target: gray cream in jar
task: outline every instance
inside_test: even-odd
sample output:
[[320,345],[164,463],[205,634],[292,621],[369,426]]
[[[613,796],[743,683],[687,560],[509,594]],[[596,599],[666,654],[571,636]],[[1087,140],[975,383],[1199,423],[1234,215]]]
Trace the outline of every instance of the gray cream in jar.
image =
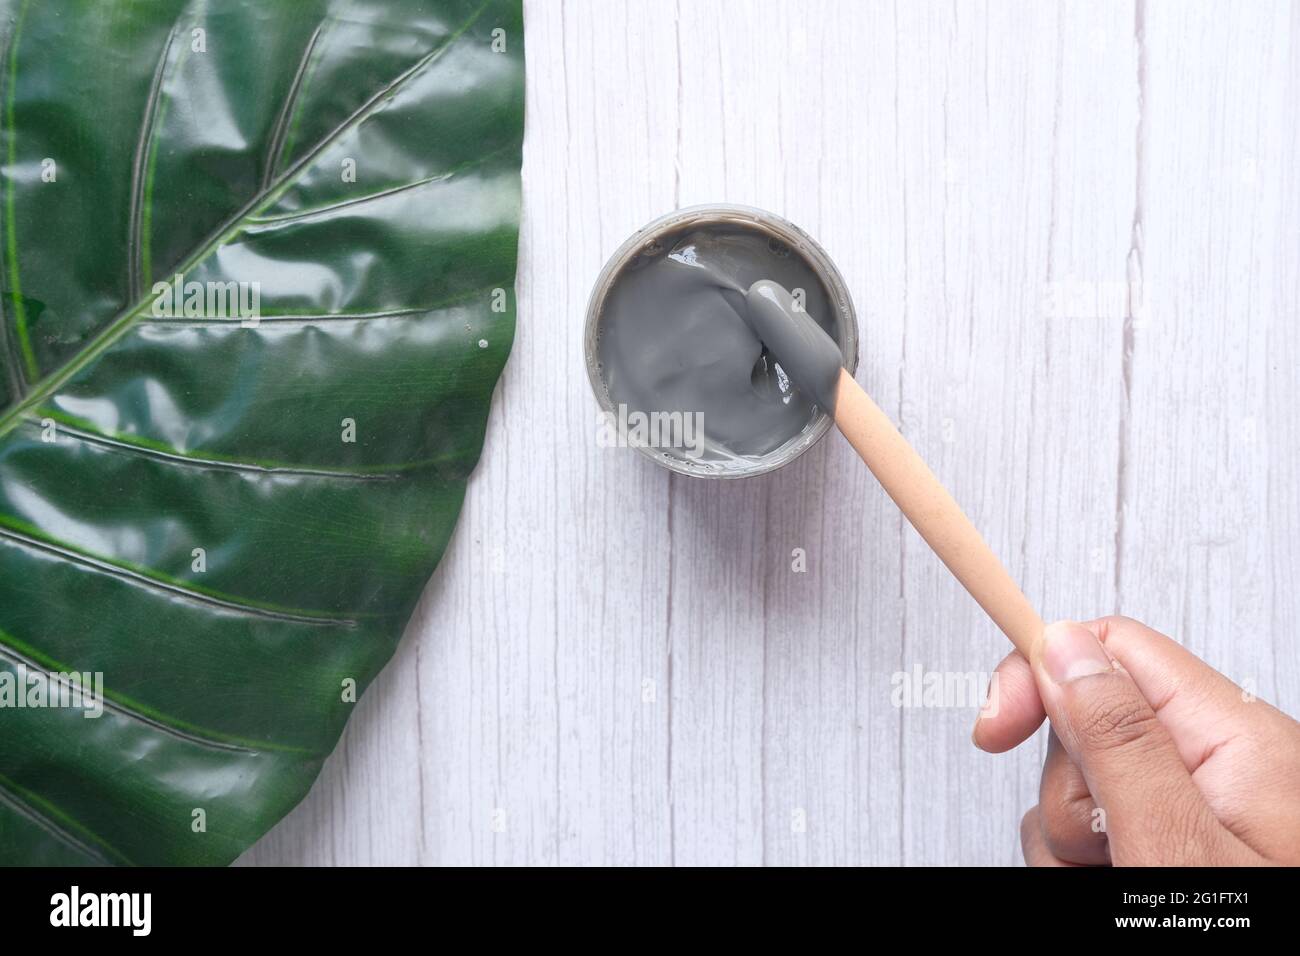
[[[679,420],[681,445],[657,450],[664,458],[689,459],[692,472],[728,476],[768,470],[809,445],[823,430],[840,364],[851,366],[856,337],[840,327],[848,302],[840,302],[802,252],[758,224],[721,218],[689,221],[650,240],[609,277],[595,320],[595,342],[588,342],[589,362],[594,357],[593,385],[604,392],[606,410],[620,424]],[[802,371],[793,381],[785,366]],[[783,351],[784,362],[763,340]]]

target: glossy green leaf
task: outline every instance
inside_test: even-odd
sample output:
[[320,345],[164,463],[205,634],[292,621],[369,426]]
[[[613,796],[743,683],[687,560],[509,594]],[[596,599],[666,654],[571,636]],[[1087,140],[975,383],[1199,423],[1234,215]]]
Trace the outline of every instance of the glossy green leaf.
[[[3,178],[0,416],[0,863],[216,863],[230,861],[305,796],[361,693],[388,660],[451,533],[482,442],[489,399],[512,342],[523,112],[523,27],[519,0],[0,0]],[[104,710],[98,718],[72,706],[29,706],[48,672],[102,674]]]

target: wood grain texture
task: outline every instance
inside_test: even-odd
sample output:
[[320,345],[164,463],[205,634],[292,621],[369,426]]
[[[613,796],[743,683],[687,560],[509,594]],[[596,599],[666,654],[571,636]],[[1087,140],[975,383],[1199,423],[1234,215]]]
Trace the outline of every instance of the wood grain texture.
[[246,863],[607,864],[951,864],[1019,862],[1018,818],[1035,802],[1043,736],[1008,756],[981,755],[968,742],[976,706],[895,707],[894,675],[919,671],[982,682],[1008,647],[835,435],[780,473],[731,484],[673,477],[628,450],[599,448],[580,344],[586,297],[604,259],[638,226],[674,206],[726,200],[770,208],[811,231],[835,259],[856,299],[863,342],[859,379],[934,468],[1047,619],[1124,612],[1171,633],[1230,676],[1292,713],[1300,712],[1300,662],[1293,629],[1300,612],[1300,266],[1300,5],[1158,2],[1059,3],[635,2],[533,0],[526,8],[529,83],[518,335],[458,533],[394,662],[366,697],[311,797],[243,859]]

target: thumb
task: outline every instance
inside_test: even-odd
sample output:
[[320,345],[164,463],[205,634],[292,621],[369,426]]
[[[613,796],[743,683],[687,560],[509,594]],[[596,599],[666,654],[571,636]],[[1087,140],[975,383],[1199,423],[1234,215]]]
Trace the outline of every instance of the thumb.
[[1113,862],[1145,865],[1230,862],[1235,857],[1236,841],[1218,821],[1190,775],[1170,735],[1129,674],[1109,656],[1098,638],[1082,625],[1066,621],[1047,626],[1036,651],[1033,669],[1041,698],[1058,738],[1081,771],[1093,798],[1101,810]]

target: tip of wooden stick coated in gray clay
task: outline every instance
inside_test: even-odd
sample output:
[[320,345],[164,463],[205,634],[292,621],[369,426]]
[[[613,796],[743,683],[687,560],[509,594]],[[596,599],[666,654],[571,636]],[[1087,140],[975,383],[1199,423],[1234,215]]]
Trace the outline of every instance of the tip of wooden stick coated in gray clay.
[[745,318],[758,338],[765,344],[794,384],[812,393],[820,404],[833,414],[837,385],[842,364],[842,354],[837,344],[795,301],[791,293],[777,282],[761,278],[752,284],[747,293]]

